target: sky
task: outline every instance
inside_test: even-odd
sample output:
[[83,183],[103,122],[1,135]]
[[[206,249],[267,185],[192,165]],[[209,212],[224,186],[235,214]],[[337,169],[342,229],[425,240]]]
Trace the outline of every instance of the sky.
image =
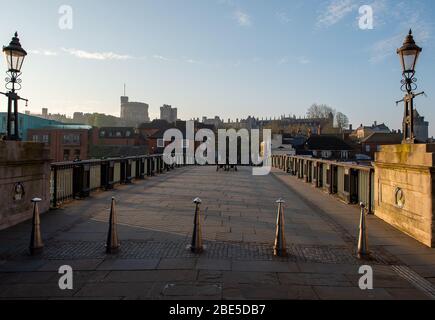
[[[396,107],[395,101],[403,97],[400,87],[401,67],[395,50],[401,46],[409,28],[413,29],[416,43],[424,48],[417,68],[418,90],[424,90],[429,97],[416,97],[417,110],[431,122],[430,135],[435,135],[435,44],[434,40],[435,0],[153,0],[75,0],[11,1],[1,0],[2,4],[0,14],[0,38],[4,45],[8,44],[14,32],[18,31],[22,45],[29,53],[23,65],[21,96],[30,100],[26,110],[39,114],[42,107],[48,107],[50,113],[99,112],[119,116],[124,83],[131,100],[149,103],[151,119],[159,117],[159,107],[166,103],[178,108],[179,118],[186,119],[218,116],[222,118],[275,117],[285,114],[304,116],[308,107],[314,103],[326,104],[346,114],[354,126],[385,122],[392,129],[400,129],[404,106]],[[368,5],[373,11],[373,29],[360,29],[360,6]],[[6,99],[0,97],[0,110],[6,109]]]

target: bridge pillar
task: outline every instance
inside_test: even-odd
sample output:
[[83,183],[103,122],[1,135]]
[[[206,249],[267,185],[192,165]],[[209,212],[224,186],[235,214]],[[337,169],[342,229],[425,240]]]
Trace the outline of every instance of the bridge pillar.
[[404,144],[383,146],[380,152],[376,153],[374,165],[375,169],[374,189],[375,205],[375,215],[429,247],[435,247],[435,214],[434,198],[435,194],[435,144]]

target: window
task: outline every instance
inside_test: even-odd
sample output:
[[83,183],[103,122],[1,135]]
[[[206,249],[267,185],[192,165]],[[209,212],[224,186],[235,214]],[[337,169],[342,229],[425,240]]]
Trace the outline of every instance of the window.
[[64,149],[63,157],[64,161],[68,161],[70,156],[70,150],[68,149]]
[[380,152],[382,147],[381,145],[377,145],[377,151]]
[[366,145],[365,148],[365,149],[367,153],[371,151],[370,145]]
[[159,148],[163,148],[165,147],[165,143],[163,139],[157,139],[157,147]]
[[43,135],[42,138],[42,142],[44,143],[48,143],[49,141],[49,136],[47,135]]
[[126,137],[130,137],[131,136],[131,132],[130,131],[126,131]]
[[122,137],[122,133],[119,131],[116,132],[116,137]]
[[76,134],[67,134],[69,135],[64,135],[63,139],[63,143],[71,145],[71,144],[75,145],[79,145],[80,143],[80,135]]
[[37,135],[33,135],[32,140],[34,142],[39,142],[39,136]]

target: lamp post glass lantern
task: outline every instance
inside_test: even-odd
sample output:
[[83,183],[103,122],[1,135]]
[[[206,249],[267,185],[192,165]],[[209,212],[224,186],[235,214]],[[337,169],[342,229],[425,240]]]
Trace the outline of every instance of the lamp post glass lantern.
[[423,92],[416,94],[414,92],[417,88],[417,80],[415,77],[415,68],[422,50],[423,49],[416,44],[411,30],[410,30],[401,48],[397,49],[397,54],[399,55],[402,71],[403,78],[401,82],[401,90],[406,93],[405,97],[396,103],[404,102],[405,106],[403,125],[403,143],[415,143],[414,120],[414,108],[413,101],[415,97],[425,93]]
[[406,91],[409,93],[414,90],[412,84],[415,84],[416,81],[414,77],[416,65],[421,52],[422,52],[422,48],[416,45],[412,34],[412,30],[410,30],[408,35],[405,40],[402,47],[397,50],[400,60],[402,67],[403,75],[405,79]]
[[25,58],[28,53],[22,48],[18,37],[18,33],[16,32],[9,45],[3,48],[3,52],[5,56],[7,63],[9,72],[19,74]]
[[17,95],[16,91],[21,90],[21,70],[24,60],[27,55],[27,53],[22,47],[16,31],[9,45],[3,47],[3,51],[7,65],[8,70],[7,71],[6,85],[5,86],[8,91],[7,93],[0,92],[8,98],[8,108],[7,129],[7,133],[4,139],[7,140],[20,140],[19,134],[18,121],[19,114],[18,113],[18,101],[22,100],[26,101],[26,107],[28,100],[24,99]]

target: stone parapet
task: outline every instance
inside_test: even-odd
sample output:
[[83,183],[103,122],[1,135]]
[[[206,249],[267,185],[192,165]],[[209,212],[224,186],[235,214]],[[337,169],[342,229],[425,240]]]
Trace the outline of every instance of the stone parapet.
[[435,144],[403,144],[397,145],[383,146],[376,156],[374,164],[375,170],[375,214],[380,218],[429,247],[435,247],[434,230],[434,222],[435,166]]
[[42,143],[7,141],[0,141],[0,199],[1,203],[0,210],[0,230],[17,224],[31,218],[33,210],[31,200],[36,197],[43,199],[39,206],[41,213],[48,211],[50,202],[50,166],[51,160],[49,156],[49,152]]

